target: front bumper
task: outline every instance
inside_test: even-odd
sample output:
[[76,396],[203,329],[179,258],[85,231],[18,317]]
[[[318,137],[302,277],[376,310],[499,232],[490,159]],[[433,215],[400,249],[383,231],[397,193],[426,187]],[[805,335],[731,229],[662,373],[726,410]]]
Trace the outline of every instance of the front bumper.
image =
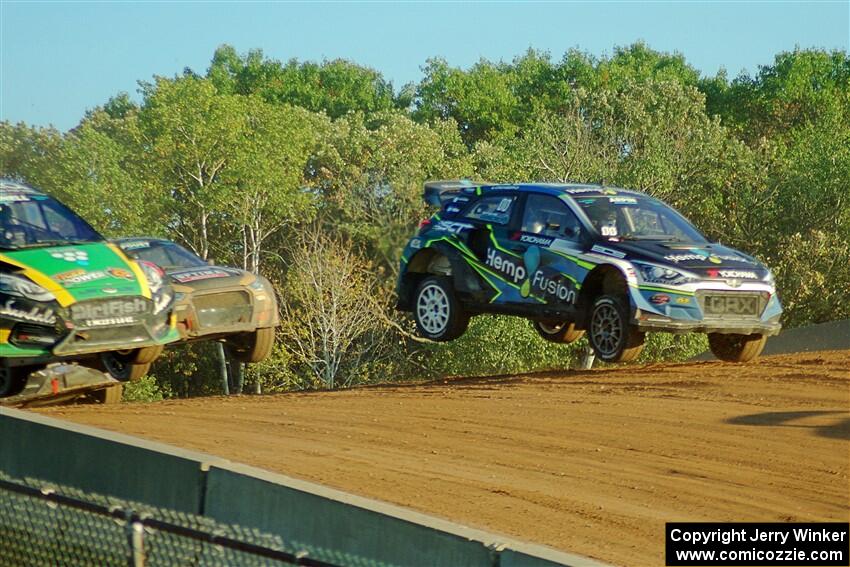
[[[55,317],[54,324],[0,317],[0,358],[29,358],[43,360],[70,358],[115,350],[134,349],[167,344],[180,338],[170,304],[157,313],[153,314],[154,302],[140,297],[120,297],[79,302],[63,308],[57,306],[52,310]],[[133,312],[116,308],[133,305]]]
[[251,332],[259,328],[273,327],[279,325],[279,317],[276,298],[272,289],[254,290],[242,285],[199,291],[185,290],[174,308],[180,335],[187,340]]
[[762,334],[770,336],[781,332],[781,305],[773,287],[763,283],[752,283],[737,288],[712,282],[708,284],[678,288],[651,286],[632,286],[631,291],[633,313],[632,324],[644,331],[653,331],[679,333]]

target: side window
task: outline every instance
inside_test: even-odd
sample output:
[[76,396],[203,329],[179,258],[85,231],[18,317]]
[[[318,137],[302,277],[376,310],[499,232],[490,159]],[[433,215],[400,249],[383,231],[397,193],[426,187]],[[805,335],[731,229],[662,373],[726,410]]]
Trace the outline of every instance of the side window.
[[556,198],[548,195],[530,194],[527,198],[521,230],[525,232],[555,238],[562,238],[570,240],[579,240],[581,225],[574,213],[563,202]]
[[465,218],[503,225],[508,224],[515,199],[515,197],[502,195],[500,196],[490,196],[482,198],[475,202],[465,216]]

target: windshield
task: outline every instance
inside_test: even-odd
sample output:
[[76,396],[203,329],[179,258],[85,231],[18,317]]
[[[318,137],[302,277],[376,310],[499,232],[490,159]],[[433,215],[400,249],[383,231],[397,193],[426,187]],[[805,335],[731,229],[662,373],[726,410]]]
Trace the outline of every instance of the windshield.
[[91,226],[62,204],[50,197],[42,194],[10,193],[1,193],[0,198],[0,248],[11,249],[59,245],[71,243],[96,242],[104,240]]
[[705,237],[674,209],[655,199],[634,195],[600,195],[577,198],[577,201],[596,229],[602,236],[612,240],[658,240],[665,241],[706,242]]
[[140,241],[125,243],[121,245],[126,253],[136,259],[151,262],[165,270],[206,266],[206,262],[196,255],[177,244],[172,242],[157,242]]

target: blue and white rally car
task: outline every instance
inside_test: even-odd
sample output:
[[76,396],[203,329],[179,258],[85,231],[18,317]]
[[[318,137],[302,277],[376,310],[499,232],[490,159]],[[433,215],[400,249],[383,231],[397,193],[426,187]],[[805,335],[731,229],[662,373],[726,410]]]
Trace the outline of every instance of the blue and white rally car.
[[598,185],[533,183],[510,185],[473,184],[465,181],[426,182],[424,199],[441,210],[425,221],[403,251],[397,289],[399,310],[412,312],[420,335],[435,341],[449,341],[463,335],[471,316],[484,313],[501,313],[529,318],[543,339],[567,344],[586,334],[597,357],[608,362],[632,361],[641,353],[646,331],[707,333],[712,352],[721,360],[745,362],[759,356],[768,336],[779,333],[782,310],[770,270],[751,256],[707,240],[688,220],[666,204],[643,193]]

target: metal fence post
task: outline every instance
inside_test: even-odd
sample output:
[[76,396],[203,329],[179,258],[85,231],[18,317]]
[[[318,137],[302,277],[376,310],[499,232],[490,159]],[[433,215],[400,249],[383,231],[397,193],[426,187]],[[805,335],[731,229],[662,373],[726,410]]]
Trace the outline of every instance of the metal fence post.
[[128,563],[129,567],[144,567],[145,560],[144,549],[144,526],[131,510],[127,510],[126,516],[127,518],[127,530],[129,550]]

